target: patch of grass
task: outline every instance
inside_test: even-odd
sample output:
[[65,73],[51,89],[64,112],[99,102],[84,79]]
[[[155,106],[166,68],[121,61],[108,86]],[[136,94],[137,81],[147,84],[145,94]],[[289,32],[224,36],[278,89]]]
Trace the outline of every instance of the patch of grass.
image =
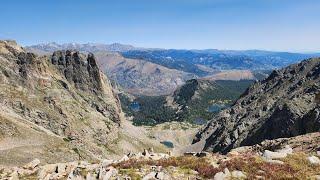
[[266,178],[267,179],[289,179],[294,178],[293,174],[295,173],[295,170],[288,165],[286,164],[282,164],[284,165],[278,164],[268,163],[264,161],[259,157],[256,157],[252,156],[250,157],[240,157],[232,159],[233,160],[223,162],[220,166],[221,169],[227,168],[231,171],[237,170],[240,171],[245,172],[249,180],[250,179],[255,179],[257,175],[258,176],[262,176]]
[[169,124],[165,124],[162,128],[163,130],[167,130],[170,129],[170,125]]
[[87,175],[89,171],[86,169],[85,168],[81,168],[80,173],[81,176],[85,178],[86,178]]
[[289,155],[283,160],[284,162],[294,169],[296,173],[293,176],[299,179],[306,179],[311,177],[315,175],[319,175],[320,173],[320,165],[314,165],[310,163],[307,159],[308,156],[306,154],[302,153],[294,153],[296,154]]
[[221,161],[219,167],[217,168],[211,165],[208,158],[204,157],[203,158],[199,158],[192,156],[171,157],[167,159],[162,159],[157,161],[153,160],[139,160],[131,159],[127,161],[116,164],[114,164],[114,167],[122,169],[137,169],[142,168],[146,166],[162,166],[163,168],[167,168],[171,166],[179,168],[182,173],[186,174],[192,170],[197,171],[202,178],[213,178],[215,174],[219,172],[223,172],[226,167],[231,171],[237,170],[245,173],[248,179],[257,179],[257,175],[263,177],[266,179],[310,179],[311,176],[319,175],[320,170],[320,166],[313,165],[309,163],[307,159],[307,155],[303,153],[297,153],[280,160],[285,164],[266,163],[261,157],[251,154],[238,156],[226,161]]
[[19,179],[31,180],[35,180],[38,179],[38,174],[39,173],[36,172],[32,173],[33,174],[23,176],[19,175]]
[[184,131],[190,129],[188,127],[184,126],[182,126],[181,129],[184,130]]
[[78,153],[79,161],[82,157],[78,148],[72,148],[73,152],[74,151],[77,155]]
[[239,170],[247,173],[248,179],[253,179],[257,176],[262,176],[268,179],[307,179],[315,175],[318,175],[320,171],[320,166],[313,165],[309,163],[307,159],[307,155],[303,153],[294,153],[296,154],[288,155],[285,159],[279,159],[285,163],[281,164],[268,163],[262,160],[261,157],[252,156],[242,157],[236,158],[225,162],[220,165],[221,169],[225,168],[227,167],[230,171],[235,170]]
[[131,159],[127,161],[116,164],[113,166],[122,169],[141,168],[145,166],[161,166],[165,168],[172,166],[174,167],[178,167],[182,169],[189,169],[197,171],[199,175],[205,178],[213,178],[216,173],[222,171],[218,168],[213,167],[205,158],[190,157],[188,156],[184,156],[180,157],[171,157],[167,159],[162,159],[157,161],[153,160],[139,160]]
[[132,169],[120,169],[120,172],[121,174],[129,176],[132,180],[140,180],[143,178],[135,171],[137,170],[130,168]]

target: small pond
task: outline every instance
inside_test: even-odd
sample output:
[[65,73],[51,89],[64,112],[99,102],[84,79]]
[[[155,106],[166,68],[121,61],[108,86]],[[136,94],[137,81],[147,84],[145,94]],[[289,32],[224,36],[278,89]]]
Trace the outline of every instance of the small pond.
[[169,148],[174,148],[174,146],[172,142],[170,141],[161,141],[160,143],[164,145]]
[[227,107],[225,104],[214,104],[210,106],[209,105],[208,112],[214,113],[217,113],[221,111],[222,110]]
[[205,119],[201,118],[197,118],[195,119],[194,119],[193,123],[197,125],[202,125],[206,124],[207,121]]
[[130,109],[133,111],[138,112],[136,111],[140,111],[140,104],[137,102],[132,102],[130,105]]

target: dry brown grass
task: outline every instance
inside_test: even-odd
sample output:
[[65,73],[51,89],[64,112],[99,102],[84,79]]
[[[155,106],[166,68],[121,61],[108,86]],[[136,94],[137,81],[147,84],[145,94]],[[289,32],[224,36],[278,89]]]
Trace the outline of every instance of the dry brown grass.
[[266,178],[267,179],[282,179],[293,178],[293,176],[292,176],[295,172],[295,170],[288,165],[286,164],[280,165],[282,164],[276,164],[268,163],[264,162],[261,158],[252,156],[253,157],[243,157],[235,158],[225,162],[221,163],[220,167],[221,169],[228,168],[230,171],[237,170],[245,172],[249,180],[250,179],[256,179],[256,176],[262,176]]
[[227,168],[231,171],[235,170],[239,170],[245,172],[249,180],[250,179],[256,179],[256,176],[262,176],[268,179],[307,179],[313,176],[320,174],[320,166],[313,165],[309,163],[307,159],[307,155],[303,153],[294,153],[296,154],[289,155],[285,158],[280,160],[284,162],[284,164],[266,163],[261,157],[255,156],[248,156],[238,157],[225,162],[221,163],[219,168],[224,169],[222,168]]
[[215,174],[222,171],[227,167],[230,171],[237,170],[241,171],[246,174],[248,179],[256,179],[258,175],[268,179],[307,179],[311,177],[320,173],[320,166],[311,165],[306,159],[307,155],[302,153],[296,153],[298,154],[290,155],[284,159],[280,159],[285,163],[283,164],[268,163],[262,160],[262,158],[254,155],[247,155],[235,157],[231,159],[226,161],[220,162],[219,169],[211,165],[208,158],[199,158],[191,156],[173,157],[156,161],[152,160],[136,160],[132,159],[128,161],[123,162],[113,165],[117,168],[123,169],[142,168],[146,166],[161,166],[164,168],[172,166],[177,167],[184,169],[189,169],[197,171],[201,177],[206,178],[213,178]]
[[213,167],[205,158],[201,158],[193,157],[181,156],[183,157],[171,157],[167,159],[162,159],[157,161],[151,160],[135,160],[133,159],[113,165],[117,168],[124,169],[137,168],[141,168],[145,166],[162,166],[163,168],[170,167],[170,166],[177,167],[185,169],[191,169],[196,171],[200,174],[199,175],[205,178],[213,178],[216,173],[221,171],[219,170],[221,169]]
[[294,176],[295,178],[302,179],[307,179],[311,177],[316,175],[320,175],[320,165],[314,165],[309,162],[308,163],[307,157],[309,156],[304,153],[296,153],[291,155],[290,155],[283,160],[286,164],[287,164],[295,171]]
[[135,169],[120,169],[120,174],[126,175],[128,176],[133,180],[140,180],[142,179],[140,175],[137,173]]

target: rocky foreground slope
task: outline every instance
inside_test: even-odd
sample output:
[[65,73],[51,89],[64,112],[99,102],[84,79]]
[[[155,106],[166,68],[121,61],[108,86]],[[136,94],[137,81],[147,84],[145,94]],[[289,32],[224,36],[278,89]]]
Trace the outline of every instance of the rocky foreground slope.
[[13,41],[0,41],[0,155],[0,164],[4,165],[19,164],[25,163],[29,161],[33,158],[38,158],[45,162],[51,162],[68,161],[80,159],[94,159],[105,156],[109,153],[106,149],[105,146],[117,137],[118,128],[122,119],[122,114],[117,95],[113,91],[108,79],[100,71],[97,65],[95,57],[91,54],[85,55],[75,51],[57,51],[50,57],[39,57],[32,53],[28,53]]
[[315,147],[320,143],[320,133],[315,133],[293,138],[280,139],[268,141],[251,147],[243,147],[232,151],[226,155],[216,154],[203,152],[195,153],[190,152],[178,157],[172,156],[170,154],[156,153],[151,149],[138,153],[130,153],[117,160],[105,159],[97,162],[75,161],[65,163],[45,164],[36,159],[20,167],[0,167],[0,179],[68,179],[72,180],[93,179],[135,179],[152,180],[156,179],[163,180],[175,180],[188,179],[192,180],[209,179],[219,180],[242,179],[307,179],[317,180],[320,179],[320,149]]
[[267,139],[273,139],[283,137],[290,137],[308,133],[320,131],[320,106],[319,102],[320,90],[320,59],[316,58],[303,61],[299,64],[295,64],[283,69],[274,71],[268,78],[252,85],[232,107],[221,112],[196,135],[194,142],[205,141],[204,150],[218,152],[227,152],[236,147],[255,144]]

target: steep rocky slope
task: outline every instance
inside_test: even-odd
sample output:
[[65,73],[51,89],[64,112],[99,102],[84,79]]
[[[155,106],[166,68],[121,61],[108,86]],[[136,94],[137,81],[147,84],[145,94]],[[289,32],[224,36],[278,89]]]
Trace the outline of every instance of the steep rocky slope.
[[0,41],[0,155],[0,160],[1,164],[15,164],[24,163],[35,157],[42,159],[46,162],[61,161],[83,158],[86,159],[93,159],[105,156],[109,154],[105,146],[117,137],[117,132],[123,117],[117,95],[114,93],[109,81],[99,70],[95,57],[91,54],[85,55],[75,51],[55,51],[51,57],[39,57],[32,53],[28,53],[13,41]]
[[312,132],[320,131],[320,111],[319,107],[320,79],[320,59],[309,59],[280,70],[275,71],[266,79],[251,86],[237,101],[232,107],[221,112],[196,135],[194,142],[205,141],[204,150],[218,152],[226,152],[233,148],[246,145],[252,145],[260,142],[266,139],[273,139],[281,137],[290,137]]
[[102,70],[113,80],[119,84],[122,88],[128,92],[135,94],[152,95],[164,95],[172,93],[177,87],[182,85],[186,81],[193,78],[196,78],[196,76],[190,73],[185,72],[167,68],[157,64],[141,60],[124,58],[124,57],[117,53],[108,52],[104,51],[100,51],[95,53],[99,65]]

